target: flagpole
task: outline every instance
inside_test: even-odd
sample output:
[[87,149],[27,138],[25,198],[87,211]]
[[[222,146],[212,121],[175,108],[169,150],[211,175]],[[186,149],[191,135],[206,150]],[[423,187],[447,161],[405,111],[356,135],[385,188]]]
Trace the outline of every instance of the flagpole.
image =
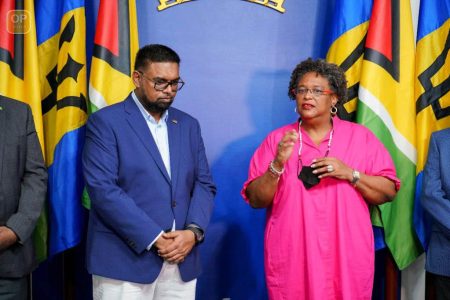
[[397,300],[398,296],[397,298],[399,284],[398,280],[399,276],[399,272],[396,264],[393,258],[392,254],[390,250],[387,250],[387,254],[385,257],[385,271],[386,275],[385,290],[385,300]]
[[67,250],[62,253],[62,269],[64,278],[63,281],[63,286],[64,284],[63,291],[64,299],[68,300],[72,300],[75,299],[75,280],[74,276],[75,270],[73,266],[74,261],[73,256],[73,248]]

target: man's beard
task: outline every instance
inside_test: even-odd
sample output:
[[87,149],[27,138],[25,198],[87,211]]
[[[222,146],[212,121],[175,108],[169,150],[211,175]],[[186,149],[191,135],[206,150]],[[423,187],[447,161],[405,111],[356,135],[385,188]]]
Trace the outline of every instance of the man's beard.
[[162,101],[159,100],[159,99],[155,102],[151,102],[145,97],[146,98],[142,101],[141,102],[144,107],[148,112],[155,113],[163,113],[170,107],[173,102],[173,97],[170,102]]

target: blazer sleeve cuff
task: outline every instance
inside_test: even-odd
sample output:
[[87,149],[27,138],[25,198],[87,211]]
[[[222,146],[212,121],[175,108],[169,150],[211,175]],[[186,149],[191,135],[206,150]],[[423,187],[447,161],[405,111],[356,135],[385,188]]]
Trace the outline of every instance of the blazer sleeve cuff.
[[6,224],[6,226],[12,230],[17,236],[18,238],[18,242],[21,243],[26,240],[30,237],[33,230],[29,223],[23,218],[18,214],[13,214],[9,219]]

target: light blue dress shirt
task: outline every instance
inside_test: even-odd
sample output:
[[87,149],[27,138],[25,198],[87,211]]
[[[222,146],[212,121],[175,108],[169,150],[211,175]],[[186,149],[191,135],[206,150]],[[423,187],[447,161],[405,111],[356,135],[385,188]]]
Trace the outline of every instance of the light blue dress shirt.
[[[155,119],[151,114],[147,112],[143,106],[139,101],[133,90],[132,95],[133,99],[143,116],[157,146],[162,159],[170,178],[171,174],[170,161],[170,154],[168,136],[167,122],[168,116],[168,110],[164,111],[158,123]],[[156,241],[164,232],[163,231],[151,242],[147,248],[147,250],[150,250],[152,246]],[[175,227],[175,219],[174,221],[172,231]]]
[[170,159],[170,154],[168,136],[167,122],[168,116],[168,110],[164,111],[158,123],[155,119],[150,113],[148,113],[138,99],[134,92],[132,92],[132,97],[142,114],[150,131],[157,146],[160,154],[164,163],[166,169],[170,177],[171,176]]

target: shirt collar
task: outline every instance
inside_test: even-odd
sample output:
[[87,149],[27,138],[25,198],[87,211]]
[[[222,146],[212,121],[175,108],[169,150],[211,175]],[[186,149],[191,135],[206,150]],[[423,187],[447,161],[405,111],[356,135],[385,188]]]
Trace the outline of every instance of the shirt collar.
[[[131,94],[132,98],[145,119],[155,124],[158,124],[153,116],[145,110],[145,109],[138,99],[134,91]],[[165,123],[167,122],[168,116],[168,110],[166,110],[162,115],[160,121],[162,121]]]

